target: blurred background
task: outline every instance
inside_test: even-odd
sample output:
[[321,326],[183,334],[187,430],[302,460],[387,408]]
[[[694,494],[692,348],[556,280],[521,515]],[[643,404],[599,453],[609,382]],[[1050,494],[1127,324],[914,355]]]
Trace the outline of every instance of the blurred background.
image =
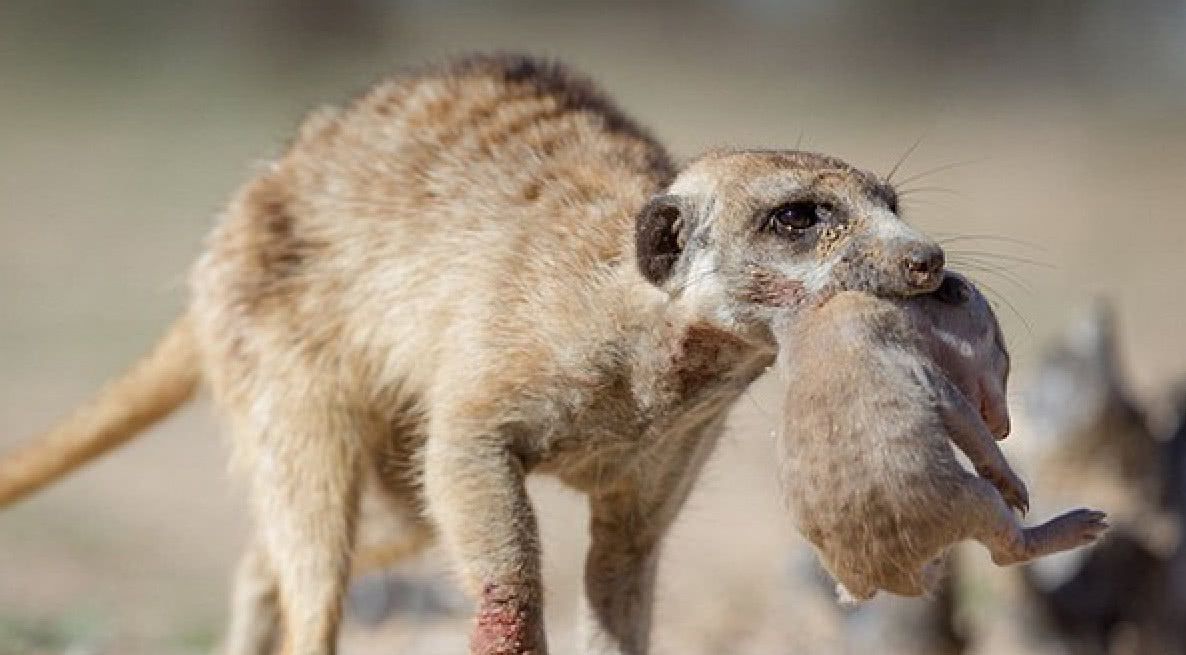
[[[830,586],[778,507],[770,435],[778,409],[777,381],[762,379],[737,407],[731,429],[665,546],[653,649],[658,654],[923,653],[1182,653],[1186,578],[1179,517],[1183,492],[1182,379],[1186,379],[1186,222],[1181,205],[1186,173],[1186,4],[1179,2],[943,2],[939,0],[703,0],[677,3],[510,1],[253,0],[186,3],[152,0],[4,0],[0,13],[0,450],[18,444],[77,403],[144,351],[185,304],[187,268],[224,201],[258,164],[280,151],[307,110],[346,101],[376,79],[410,65],[476,50],[513,49],[557,57],[592,75],[682,158],[717,145],[795,147],[824,151],[884,174],[898,162],[907,218],[946,241],[951,258],[993,296],[1014,354],[1012,458],[1035,497],[1035,521],[1074,504],[1109,509],[1117,527],[1102,546],[1025,569],[995,569],[978,546],[960,551],[937,601],[876,600],[857,610],[839,610]],[[225,471],[226,449],[208,404],[199,401],[138,442],[0,516],[0,653],[204,653],[215,648],[225,618],[230,574],[246,530],[244,491]],[[343,653],[463,653],[468,612],[435,553],[360,583],[351,594]],[[553,649],[570,653],[584,542],[584,502],[548,480],[537,480],[531,489],[540,507]]]

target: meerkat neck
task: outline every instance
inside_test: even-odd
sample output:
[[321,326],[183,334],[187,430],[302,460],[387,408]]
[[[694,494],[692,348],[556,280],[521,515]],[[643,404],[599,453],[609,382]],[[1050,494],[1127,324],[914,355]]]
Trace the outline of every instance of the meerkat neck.
[[706,315],[684,299],[669,297],[651,286],[650,291],[639,289],[639,295],[648,299],[640,315],[645,318],[628,333],[626,347],[633,365],[631,376],[636,396],[646,405],[660,412],[663,408],[694,402],[696,398],[729,400],[719,392],[727,388],[738,394],[774,362],[775,346],[772,338],[766,340],[744,327],[719,322],[714,316]]

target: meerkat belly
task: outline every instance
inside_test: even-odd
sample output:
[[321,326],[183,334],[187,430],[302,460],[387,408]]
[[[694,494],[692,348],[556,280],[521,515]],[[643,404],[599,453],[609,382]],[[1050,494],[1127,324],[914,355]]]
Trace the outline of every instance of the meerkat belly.
[[797,507],[796,512],[800,530],[817,549],[830,571],[853,590],[869,586],[915,596],[923,590],[922,575],[924,567],[942,555],[951,541],[952,518],[944,510],[950,499],[937,497],[940,486],[922,469],[888,471],[870,466],[863,468],[864,476],[829,481],[825,479],[819,488],[799,491],[798,495],[806,495],[816,499]]
[[944,434],[940,419],[926,410],[926,396],[911,393],[907,387],[892,398],[855,403],[843,411],[828,414],[826,425],[812,426],[813,433],[832,435],[825,443],[813,442],[789,452],[787,480],[791,488],[790,499],[804,534],[817,546],[864,568],[876,562],[927,561],[947,542],[952,522],[948,510],[958,464]]

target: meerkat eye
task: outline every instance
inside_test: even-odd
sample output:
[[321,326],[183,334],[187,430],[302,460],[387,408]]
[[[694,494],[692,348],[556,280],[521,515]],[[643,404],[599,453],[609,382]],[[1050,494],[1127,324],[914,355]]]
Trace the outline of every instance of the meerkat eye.
[[830,216],[833,210],[830,204],[811,201],[794,201],[779,206],[772,211],[769,217],[769,226],[776,233],[786,235],[805,230],[824,220]]

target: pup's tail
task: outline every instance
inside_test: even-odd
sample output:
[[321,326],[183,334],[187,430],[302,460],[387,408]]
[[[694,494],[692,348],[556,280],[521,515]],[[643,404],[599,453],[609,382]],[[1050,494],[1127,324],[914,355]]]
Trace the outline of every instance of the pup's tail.
[[200,368],[188,318],[182,317],[172,327],[152,351],[128,371],[107,384],[95,397],[53,428],[30,443],[0,457],[0,506],[5,506],[31,493],[100,455],[124,443],[167,415],[194,395],[200,378]]

